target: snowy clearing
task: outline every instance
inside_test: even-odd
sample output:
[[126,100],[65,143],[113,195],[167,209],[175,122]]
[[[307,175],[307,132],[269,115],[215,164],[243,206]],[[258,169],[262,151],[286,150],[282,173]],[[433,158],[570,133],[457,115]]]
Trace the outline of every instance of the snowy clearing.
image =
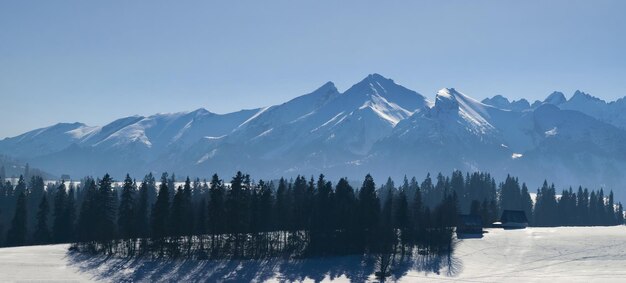
[[[397,267],[392,272],[400,282],[444,282],[448,281],[471,282],[626,282],[626,226],[613,227],[581,227],[531,228],[520,230],[489,229],[482,239],[470,239],[460,240],[451,258],[415,260],[411,266]],[[375,280],[369,271],[374,269],[374,262],[355,256],[299,260],[288,262],[282,259],[266,261],[169,261],[109,259],[67,253],[67,244],[0,249],[0,282],[32,280],[75,282],[104,281],[137,281],[142,282],[169,281],[210,281],[295,281],[305,279],[309,281],[354,281]]]

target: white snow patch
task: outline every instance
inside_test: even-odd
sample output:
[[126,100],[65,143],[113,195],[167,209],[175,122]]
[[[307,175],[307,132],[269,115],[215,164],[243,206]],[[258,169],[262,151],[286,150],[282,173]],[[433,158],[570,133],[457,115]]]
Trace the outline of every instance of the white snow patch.
[[266,107],[259,110],[259,111],[252,116],[237,127],[238,128],[239,128],[253,120],[266,111],[272,107]]
[[[318,127],[317,127],[310,131],[310,132],[314,132],[324,127],[329,124],[338,119],[338,117],[344,114],[344,111],[342,111],[329,120],[324,123]],[[343,118],[339,120],[343,120]],[[336,125],[337,123],[333,124]]]
[[550,137],[554,136],[558,134],[558,130],[557,127],[555,127],[550,130],[546,131],[545,134],[546,137]]
[[224,138],[227,135],[223,135],[221,136],[216,137],[210,136],[206,136],[203,138],[210,140],[216,140]]
[[263,132],[255,137],[254,138],[254,139],[262,137],[267,135],[273,131],[273,128],[271,128]]
[[90,134],[96,130],[100,129],[100,127],[96,126],[83,126],[85,127],[80,127],[73,130],[66,132],[70,135],[75,139],[80,139]]
[[210,159],[214,157],[217,152],[217,149],[213,149],[208,153],[202,156],[196,163],[196,164],[200,164],[205,162]]

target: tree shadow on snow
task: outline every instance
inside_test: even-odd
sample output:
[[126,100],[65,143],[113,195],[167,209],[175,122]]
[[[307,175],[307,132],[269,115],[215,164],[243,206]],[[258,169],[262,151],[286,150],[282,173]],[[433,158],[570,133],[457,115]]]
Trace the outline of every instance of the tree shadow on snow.
[[[343,276],[354,282],[366,282],[375,271],[377,267],[375,258],[371,256],[361,256],[357,255],[298,259],[290,259],[276,258],[260,260],[169,260],[145,258],[120,258],[76,252],[67,252],[67,258],[70,265],[78,267],[81,272],[92,275],[94,280],[100,280],[118,282],[261,282],[272,278],[287,282],[300,281],[307,278],[319,282],[326,278],[334,279]],[[447,276],[455,276],[461,270],[461,262],[450,253],[437,255],[420,255],[416,253],[412,255],[396,255],[393,266],[390,271],[394,279],[399,279],[407,275],[409,271],[440,274]]]

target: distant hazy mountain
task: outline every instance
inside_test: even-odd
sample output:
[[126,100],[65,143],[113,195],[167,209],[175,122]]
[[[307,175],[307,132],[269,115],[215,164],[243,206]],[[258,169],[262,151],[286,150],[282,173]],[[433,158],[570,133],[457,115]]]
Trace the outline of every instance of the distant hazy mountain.
[[523,111],[537,108],[543,104],[550,104],[555,105],[564,110],[575,110],[583,113],[602,121],[613,125],[622,129],[626,129],[626,99],[622,98],[612,102],[608,102],[590,95],[581,91],[577,90],[568,101],[563,93],[556,91],[551,94],[542,102],[537,100],[531,105],[524,99],[516,101],[510,101],[501,95],[497,95],[491,98],[487,98],[482,101],[485,104],[493,106],[502,109],[517,111]]
[[125,117],[101,127],[75,123],[54,125],[0,141],[0,153],[18,158],[55,175],[69,174],[76,178],[86,175],[101,175],[108,172],[119,178],[128,172],[139,178],[147,172],[173,171],[180,175],[207,177],[216,172],[227,177],[237,170],[249,172],[256,178],[267,178],[324,173],[331,177],[362,178],[368,171],[379,177],[424,176],[427,172],[450,171],[455,169],[489,171],[497,175],[514,174],[534,185],[546,179],[562,185],[584,185],[619,190],[626,179],[622,175],[626,168],[626,103],[623,99],[607,102],[578,91],[568,100],[561,92],[553,92],[544,101],[531,103],[524,99],[513,101],[498,95],[480,102],[452,88],[439,90],[433,103],[421,95],[377,74],[372,74],[342,93],[330,81],[312,92],[279,105],[219,115],[200,109],[190,112]]

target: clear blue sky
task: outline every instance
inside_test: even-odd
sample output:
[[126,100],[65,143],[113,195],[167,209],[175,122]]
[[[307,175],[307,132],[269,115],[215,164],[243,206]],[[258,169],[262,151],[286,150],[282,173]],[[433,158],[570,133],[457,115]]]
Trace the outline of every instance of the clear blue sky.
[[60,122],[80,121],[92,125],[102,125],[122,116],[191,110],[201,107],[219,113],[280,103],[313,90],[327,81],[334,81],[340,90],[344,90],[370,73],[379,73],[423,94],[432,99],[437,89],[451,86],[479,99],[497,94],[513,98],[541,99],[554,90],[564,91],[568,97],[578,88],[608,101],[626,95],[626,1],[297,1],[5,1],[0,3],[0,138]]

